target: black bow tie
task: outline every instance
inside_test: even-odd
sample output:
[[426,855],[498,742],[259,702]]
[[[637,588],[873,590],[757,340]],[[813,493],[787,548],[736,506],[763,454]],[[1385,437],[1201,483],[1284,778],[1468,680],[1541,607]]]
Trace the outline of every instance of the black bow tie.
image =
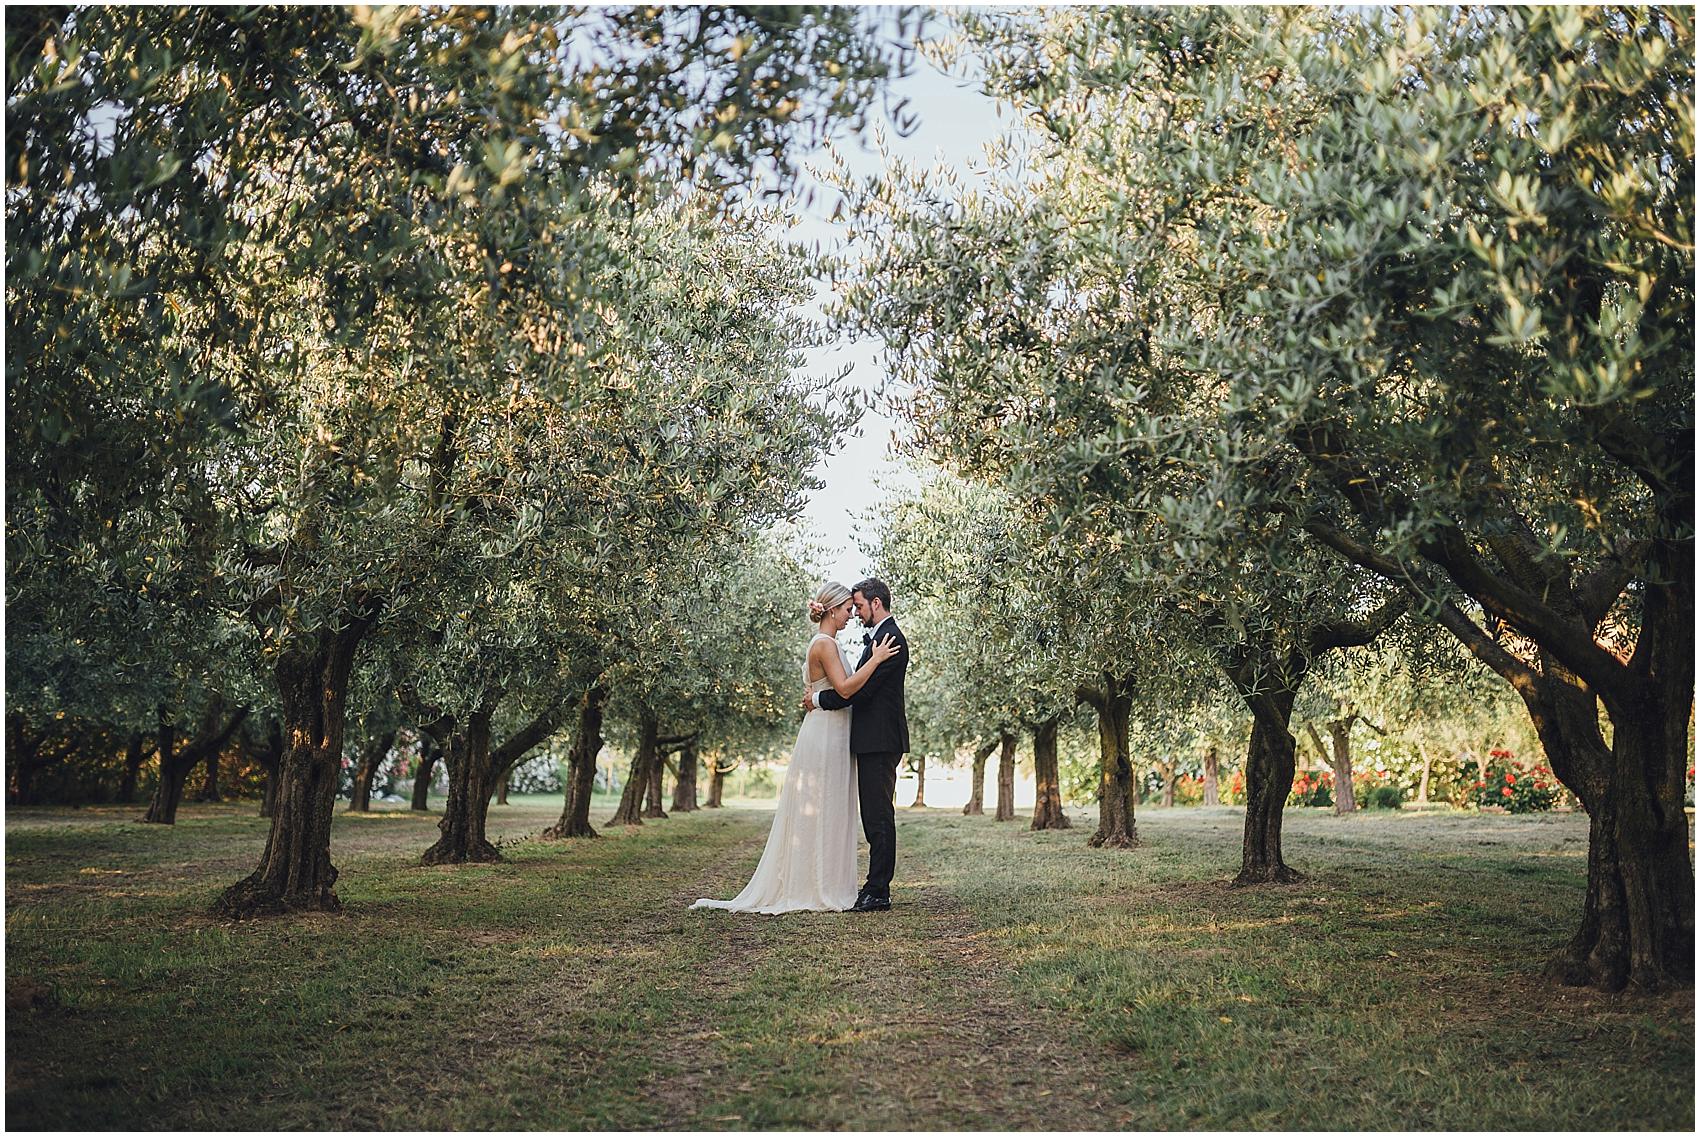
[[865,646],[871,646],[872,640],[872,633],[868,633],[863,635],[862,641]]

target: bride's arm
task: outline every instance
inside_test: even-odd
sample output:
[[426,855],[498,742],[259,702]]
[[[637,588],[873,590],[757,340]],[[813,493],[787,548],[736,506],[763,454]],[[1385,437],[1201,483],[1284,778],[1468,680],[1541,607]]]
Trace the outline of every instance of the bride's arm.
[[848,698],[860,690],[880,664],[900,650],[890,636],[876,644],[869,659],[854,674],[846,675],[842,660],[835,644],[822,640],[816,640],[810,654],[821,653],[817,658],[833,690],[842,698]]

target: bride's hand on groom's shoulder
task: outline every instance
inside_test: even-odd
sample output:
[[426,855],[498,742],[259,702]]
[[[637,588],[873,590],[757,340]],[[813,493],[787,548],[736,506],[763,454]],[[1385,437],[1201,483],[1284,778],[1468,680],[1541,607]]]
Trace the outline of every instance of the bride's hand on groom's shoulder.
[[877,665],[898,654],[902,651],[902,647],[893,636],[888,635],[872,644],[871,660]]

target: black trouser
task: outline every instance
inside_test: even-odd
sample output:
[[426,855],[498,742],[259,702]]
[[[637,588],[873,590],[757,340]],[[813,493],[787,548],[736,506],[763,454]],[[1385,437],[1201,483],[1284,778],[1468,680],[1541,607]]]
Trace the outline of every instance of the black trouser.
[[874,752],[857,754],[859,802],[864,833],[869,844],[869,872],[863,892],[875,897],[889,899],[889,889],[895,866],[895,827],[894,796],[898,768],[903,754]]

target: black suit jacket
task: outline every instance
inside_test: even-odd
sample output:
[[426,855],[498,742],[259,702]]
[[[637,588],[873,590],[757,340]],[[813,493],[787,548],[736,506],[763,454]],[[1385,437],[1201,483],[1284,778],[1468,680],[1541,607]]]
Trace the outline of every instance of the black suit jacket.
[[[820,692],[817,701],[820,708],[832,710],[854,707],[851,727],[850,746],[852,753],[907,753],[910,746],[904,699],[904,685],[909,656],[908,643],[893,618],[884,630],[877,633],[880,638],[891,635],[902,650],[881,664],[854,695],[846,700],[829,687]],[[856,666],[858,670],[871,656],[871,642],[863,651]]]

